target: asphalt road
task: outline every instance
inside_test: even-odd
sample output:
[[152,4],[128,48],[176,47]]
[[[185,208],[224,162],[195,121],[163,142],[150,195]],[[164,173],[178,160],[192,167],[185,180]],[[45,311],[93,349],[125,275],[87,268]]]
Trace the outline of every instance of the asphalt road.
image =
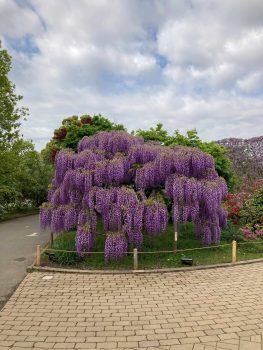
[[35,256],[36,244],[45,245],[49,239],[49,232],[40,232],[38,215],[27,216],[10,220],[0,223],[0,310],[18,285],[26,275],[26,267],[33,263]]

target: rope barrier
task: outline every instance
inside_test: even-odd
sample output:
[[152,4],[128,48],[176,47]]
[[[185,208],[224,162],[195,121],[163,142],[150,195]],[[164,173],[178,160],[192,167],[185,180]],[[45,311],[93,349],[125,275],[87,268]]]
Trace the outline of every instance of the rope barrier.
[[[181,252],[199,250],[208,249],[212,249],[220,247],[230,246],[233,244],[231,243],[227,244],[223,244],[214,246],[204,247],[191,248],[187,249],[176,250],[172,250],[154,251],[138,251],[138,254],[151,254],[170,253]],[[47,251],[71,253],[91,254],[104,254],[104,252],[79,252],[71,250],[62,250],[50,248],[45,248],[47,249],[41,249],[43,253],[44,252]],[[133,254],[133,251],[126,251],[128,252],[124,252],[124,254]]]
[[263,239],[261,242],[240,242],[236,244],[238,245],[253,244],[262,244],[263,243]]
[[175,250],[167,251],[143,251],[137,253],[139,254],[147,254],[170,253],[178,252],[191,251],[197,250],[210,249],[221,247],[227,246],[231,246],[233,244],[229,243],[231,244],[218,245],[216,246],[206,247],[192,248],[180,250],[179,249]]
[[[124,254],[129,255],[133,255],[134,270],[138,270],[138,254],[155,254],[170,253],[174,253],[172,254],[178,253],[208,249],[213,249],[223,247],[228,247],[232,246],[232,263],[235,263],[237,260],[236,252],[237,254],[237,245],[259,244],[263,244],[263,240],[258,242],[241,242],[237,243],[234,239],[231,243],[221,244],[213,246],[204,247],[200,247],[184,249],[180,249],[156,251],[138,251],[136,248],[131,251],[124,252]],[[37,245],[36,254],[36,266],[40,266],[41,260],[41,253],[48,252],[76,253],[85,255],[98,254],[105,254],[105,251],[98,251],[84,252],[86,251],[79,252],[72,250],[68,250],[49,248],[41,248],[40,245]]]
[[[90,254],[104,254],[104,252],[96,252],[94,251],[88,252],[82,251],[84,252],[79,252],[71,250],[59,250],[58,248],[58,250],[51,248],[45,248],[47,249],[42,249],[42,252],[48,251],[69,253],[73,253]],[[126,254],[133,254],[133,252],[123,252]]]

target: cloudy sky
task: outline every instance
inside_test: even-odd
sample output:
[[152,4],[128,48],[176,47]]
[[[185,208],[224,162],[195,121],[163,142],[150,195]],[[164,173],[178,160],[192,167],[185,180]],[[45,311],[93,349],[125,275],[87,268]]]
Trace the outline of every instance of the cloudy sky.
[[161,121],[170,132],[177,128],[182,132],[196,127],[203,140],[219,139],[232,136],[246,138],[263,135],[263,0],[18,0],[0,0],[0,37],[3,45],[13,56],[13,69],[9,77],[16,85],[18,92],[24,96],[23,104],[29,108],[30,116],[23,126],[24,136],[33,140],[39,150],[51,138],[54,128],[59,126],[63,118],[73,115],[101,113],[116,122],[125,124],[129,130],[140,128],[148,128]]

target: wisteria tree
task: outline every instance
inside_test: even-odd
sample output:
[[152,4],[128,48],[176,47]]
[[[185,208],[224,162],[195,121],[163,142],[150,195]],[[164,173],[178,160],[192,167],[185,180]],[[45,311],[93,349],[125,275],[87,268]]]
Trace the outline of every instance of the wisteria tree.
[[213,157],[195,148],[179,146],[171,147],[157,145],[153,143],[144,143],[143,139],[121,131],[102,132],[90,137],[84,137],[79,144],[77,153],[67,150],[62,150],[57,154],[55,164],[56,171],[48,196],[48,203],[44,203],[41,208],[40,215],[41,226],[45,228],[50,227],[55,234],[76,228],[76,248],[80,257],[93,250],[96,244],[96,226],[98,217],[102,220],[104,229],[107,233],[105,241],[105,257],[107,261],[119,259],[124,256],[129,248],[143,249],[143,235],[158,236],[165,233],[170,218],[175,224],[190,221],[194,223],[197,236],[205,246],[218,242],[220,238],[220,229],[226,226],[227,212],[221,208],[221,203],[227,194],[227,187],[224,179],[219,177],[215,169]]
[[248,185],[250,186],[255,180],[263,179],[263,136],[247,139],[235,138],[231,138],[225,139],[218,141],[219,144],[224,146],[227,149],[229,157],[231,160],[235,171],[241,181],[241,184],[244,190],[246,190]]

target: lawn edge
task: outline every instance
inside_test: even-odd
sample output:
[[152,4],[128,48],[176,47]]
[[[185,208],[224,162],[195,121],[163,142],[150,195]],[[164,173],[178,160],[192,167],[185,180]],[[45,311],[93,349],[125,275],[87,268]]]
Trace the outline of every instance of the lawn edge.
[[0,223],[15,219],[16,219],[28,216],[39,214],[39,209],[37,208],[33,209],[31,210],[33,211],[23,212],[25,213],[21,212],[22,213],[17,212],[12,214],[9,215],[11,216],[4,217],[0,219]]
[[174,268],[153,269],[133,270],[90,270],[72,269],[68,269],[49,267],[42,266],[40,267],[33,264],[27,268],[27,272],[32,272],[36,271],[41,272],[52,272],[67,273],[90,274],[141,274],[158,273],[181,272],[212,269],[228,267],[233,267],[243,265],[263,262],[263,259],[253,259],[251,260],[240,261],[235,263],[227,263],[208,265],[190,267]]

